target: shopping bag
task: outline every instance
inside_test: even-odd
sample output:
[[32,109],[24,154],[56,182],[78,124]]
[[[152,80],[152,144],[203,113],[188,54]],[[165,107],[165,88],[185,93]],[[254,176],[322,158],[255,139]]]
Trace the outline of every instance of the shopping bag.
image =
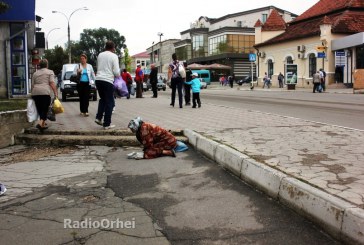
[[116,77],[114,81],[114,87],[116,94],[120,97],[128,97],[129,94],[128,91],[126,83],[122,78],[123,77]]
[[187,145],[181,141],[177,140],[177,146],[174,148],[175,152],[180,152],[187,151],[189,149]]
[[38,114],[35,103],[33,99],[28,99],[27,104],[27,114],[28,122],[32,122],[37,120],[38,118]]
[[130,95],[134,96],[135,94],[135,89],[133,85],[131,85],[130,91]]
[[51,121],[56,121],[56,117],[52,107],[52,105],[50,105],[48,109],[47,115],[47,119]]
[[53,102],[53,107],[52,105],[53,111],[56,114],[63,113],[64,111],[64,109],[61,103],[58,98],[55,98]]

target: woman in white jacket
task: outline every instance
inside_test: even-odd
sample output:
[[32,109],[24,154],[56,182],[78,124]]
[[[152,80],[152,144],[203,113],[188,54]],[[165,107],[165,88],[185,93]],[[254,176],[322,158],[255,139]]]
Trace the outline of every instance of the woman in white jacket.
[[95,81],[95,74],[93,68],[90,64],[87,63],[87,57],[85,54],[81,54],[80,57],[80,64],[75,67],[75,69],[73,73],[75,74],[79,73],[81,75],[80,78],[80,83],[77,84],[77,90],[79,95],[80,103],[80,115],[85,117],[89,116],[88,109],[89,105],[90,89],[90,83],[91,81]]

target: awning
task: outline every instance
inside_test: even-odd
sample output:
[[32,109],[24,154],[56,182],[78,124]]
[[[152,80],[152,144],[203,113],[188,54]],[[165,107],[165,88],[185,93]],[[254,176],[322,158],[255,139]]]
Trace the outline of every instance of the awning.
[[209,66],[200,64],[194,63],[191,64],[186,67],[190,69],[204,69],[209,68],[207,67]]
[[207,64],[207,68],[212,69],[231,69],[231,66],[224,65],[216,63],[208,65]]

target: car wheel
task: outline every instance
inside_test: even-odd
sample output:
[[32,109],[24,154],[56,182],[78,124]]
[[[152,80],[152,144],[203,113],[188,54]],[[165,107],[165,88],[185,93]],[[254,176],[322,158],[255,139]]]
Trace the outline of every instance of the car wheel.
[[166,88],[163,88],[163,91],[166,91]]
[[64,92],[62,92],[62,101],[65,102],[67,101],[66,97],[66,93]]

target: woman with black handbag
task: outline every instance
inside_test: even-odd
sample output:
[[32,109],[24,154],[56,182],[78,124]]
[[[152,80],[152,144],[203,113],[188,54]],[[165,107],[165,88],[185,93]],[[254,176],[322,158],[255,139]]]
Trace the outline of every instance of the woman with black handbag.
[[55,97],[58,97],[58,92],[55,83],[55,76],[53,71],[48,69],[48,62],[46,59],[42,59],[39,64],[40,69],[35,72],[32,77],[32,87],[31,94],[34,101],[40,118],[39,122],[36,127],[40,130],[43,130],[47,128],[46,122],[48,110],[51,103],[51,88]]
[[79,65],[75,67],[74,74],[79,75],[80,79],[78,83],[77,84],[77,90],[79,95],[80,103],[80,115],[85,117],[89,116],[88,107],[89,107],[90,87],[90,83],[91,81],[95,81],[95,74],[93,68],[90,64],[87,63],[87,57],[85,54],[81,54],[80,57],[80,63]]

